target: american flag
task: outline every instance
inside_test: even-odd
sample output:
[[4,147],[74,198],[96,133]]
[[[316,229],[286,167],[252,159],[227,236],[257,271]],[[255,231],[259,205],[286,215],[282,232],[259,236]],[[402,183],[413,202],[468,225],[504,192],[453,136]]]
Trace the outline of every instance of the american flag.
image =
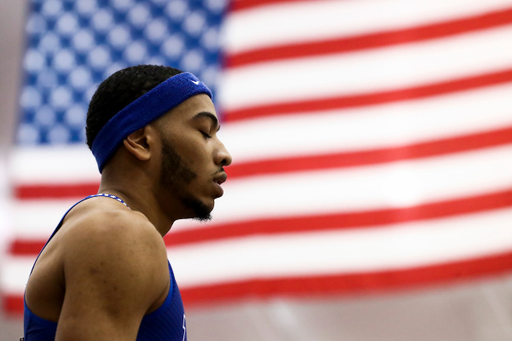
[[21,124],[11,160],[13,237],[2,275],[2,291],[8,312],[22,309],[23,291],[33,260],[65,211],[77,200],[98,190],[99,177],[93,157],[83,144],[86,105],[100,80],[124,66],[146,63],[172,65],[194,73],[212,88],[223,124],[219,135],[233,156],[223,198],[217,200],[213,221],[206,224],[190,221],[178,221],[164,240],[186,304],[272,296],[347,295],[449,284],[512,273],[512,20],[512,0],[372,0],[314,1],[264,0],[146,1],[126,0],[33,1],[26,27],[25,84],[20,97]]

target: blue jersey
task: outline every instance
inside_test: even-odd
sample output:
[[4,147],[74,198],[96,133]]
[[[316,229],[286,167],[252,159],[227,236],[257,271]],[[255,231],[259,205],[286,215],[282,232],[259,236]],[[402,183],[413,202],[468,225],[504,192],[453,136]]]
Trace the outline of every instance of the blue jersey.
[[[143,317],[137,336],[136,341],[183,341],[187,340],[185,313],[179,289],[175,280],[171,266],[169,263],[170,287],[166,300],[158,309]],[[41,318],[32,313],[25,303],[24,308],[24,341],[54,341],[58,322],[49,321]],[[84,200],[94,197],[101,196],[105,196],[110,197],[124,203],[121,199],[112,195],[100,194],[90,196],[79,201],[68,210],[46,244],[47,244],[59,229],[65,217],[71,209]]]

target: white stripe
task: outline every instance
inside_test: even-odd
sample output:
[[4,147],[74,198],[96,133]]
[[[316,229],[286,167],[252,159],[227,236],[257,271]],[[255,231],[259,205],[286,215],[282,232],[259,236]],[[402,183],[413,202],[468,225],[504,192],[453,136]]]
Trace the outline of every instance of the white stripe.
[[91,153],[85,145],[67,145],[65,146],[44,146],[15,148],[10,157],[10,173],[14,184],[24,183],[25,184],[55,184],[97,181],[99,183],[100,175],[94,158]]
[[227,70],[221,80],[221,84],[218,98],[223,108],[229,110],[264,104],[313,99],[334,96],[369,93],[442,81],[510,68],[512,64],[512,26],[425,42],[344,54],[327,55],[259,64]]
[[[229,180],[224,184],[225,196],[216,200],[213,223],[220,223],[265,217],[302,215],[402,207],[492,192],[512,188],[512,145],[447,156],[373,166],[262,176]],[[67,208],[59,207],[52,208],[50,204],[16,202],[16,231],[26,236],[38,229],[44,229],[51,232]]]
[[321,40],[404,28],[451,20],[493,11],[512,5],[512,0],[492,0],[488,1],[472,0],[421,0],[417,1],[403,0],[370,0],[348,1],[341,1],[321,1],[299,2],[258,7],[243,11],[233,12],[227,17],[223,30],[225,35],[223,45],[229,53],[233,53],[270,46],[308,41]]
[[11,205],[13,209],[11,219],[15,228],[13,232],[15,237],[30,240],[44,240],[48,239],[53,231],[57,226],[63,216],[72,205],[79,200],[68,199],[64,200],[13,200]]
[[468,134],[512,126],[512,83],[501,86],[486,88],[455,94],[392,104],[345,110],[335,110],[320,112],[306,113],[290,116],[279,116],[235,122],[224,124],[219,136],[233,157],[233,164],[260,159],[264,160],[289,156],[297,156],[377,149],[398,146]]
[[[510,232],[510,222],[512,218],[512,208],[484,213],[431,221],[410,223],[372,229],[357,229],[341,231],[316,232],[254,237],[175,247],[168,250],[168,255],[181,288],[195,285],[215,283],[255,278],[281,278],[289,276],[359,273],[397,269],[404,269],[466,259],[474,257],[484,257],[512,250],[512,236]],[[35,257],[8,257],[2,276],[3,286],[7,293],[22,293],[33,262]]]
[[277,216],[293,216],[299,214],[310,214],[353,211],[394,207],[402,207],[497,191],[512,187],[512,145],[484,150],[475,152],[404,162],[339,170],[326,170],[237,179],[224,183],[225,196],[216,202],[215,216],[219,222]]
[[409,268],[495,254],[512,250],[512,236],[510,232],[510,222],[512,218],[512,209],[492,213],[417,223],[401,224],[388,228],[366,229],[356,229],[347,231],[303,233],[256,237],[171,248],[168,254],[180,285],[185,286],[262,277],[278,277],[354,273]]
[[6,256],[3,260],[3,265],[0,269],[0,291],[3,294],[9,294],[11,293],[24,294],[25,286],[29,276],[31,269],[36,257],[34,256],[26,257],[28,256]]

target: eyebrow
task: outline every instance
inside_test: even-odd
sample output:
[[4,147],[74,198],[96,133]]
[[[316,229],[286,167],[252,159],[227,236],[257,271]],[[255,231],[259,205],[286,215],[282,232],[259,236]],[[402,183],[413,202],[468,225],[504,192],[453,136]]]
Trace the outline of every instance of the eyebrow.
[[202,111],[204,112],[200,112],[193,117],[193,120],[204,118],[209,118],[217,128],[217,131],[221,130],[220,129],[220,125],[217,117],[211,113],[210,112]]

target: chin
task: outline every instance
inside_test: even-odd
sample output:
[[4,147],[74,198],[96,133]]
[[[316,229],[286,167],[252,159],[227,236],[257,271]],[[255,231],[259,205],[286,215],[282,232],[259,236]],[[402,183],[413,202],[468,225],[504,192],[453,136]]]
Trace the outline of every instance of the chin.
[[189,218],[195,219],[201,221],[210,221],[212,217],[210,213],[213,210],[214,204],[213,198],[210,205],[201,200],[196,198],[189,198],[182,201],[189,209],[190,213]]

